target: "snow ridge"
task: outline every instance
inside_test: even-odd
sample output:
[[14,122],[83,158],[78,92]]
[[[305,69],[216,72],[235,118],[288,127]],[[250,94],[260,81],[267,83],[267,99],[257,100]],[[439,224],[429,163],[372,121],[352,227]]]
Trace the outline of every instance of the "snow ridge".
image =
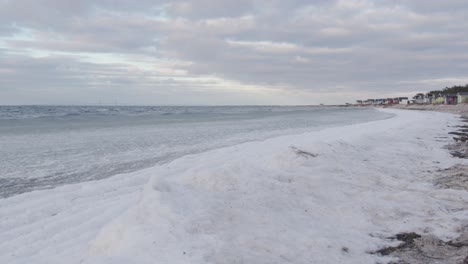
[[183,158],[161,167],[156,168],[137,205],[105,227],[91,244],[84,263],[118,262],[131,260],[137,263],[374,263],[391,259],[368,253],[390,244],[384,238],[399,232],[412,231],[435,234],[441,237],[450,238],[456,235],[456,229],[467,221],[466,211],[456,211],[468,201],[466,192],[436,189],[433,185],[431,171],[441,166],[450,166],[453,161],[435,137],[444,133],[440,127],[428,127],[428,121],[449,124],[455,122],[454,116],[438,113],[401,112],[393,110],[384,110],[398,114],[394,119],[329,129],[292,137],[287,136],[254,143],[249,143]]

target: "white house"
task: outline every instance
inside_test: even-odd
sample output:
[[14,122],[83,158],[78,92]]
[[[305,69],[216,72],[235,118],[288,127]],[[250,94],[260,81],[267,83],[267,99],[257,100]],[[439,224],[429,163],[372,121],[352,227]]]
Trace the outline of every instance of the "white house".
[[461,92],[457,93],[457,102],[460,103],[468,103],[468,92]]

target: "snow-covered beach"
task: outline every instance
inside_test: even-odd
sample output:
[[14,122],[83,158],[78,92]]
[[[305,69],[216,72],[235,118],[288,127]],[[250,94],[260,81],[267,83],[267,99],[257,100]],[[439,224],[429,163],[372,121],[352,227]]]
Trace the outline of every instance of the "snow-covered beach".
[[456,115],[444,113],[382,109],[395,116],[389,119],[325,128],[296,135],[282,135],[260,141],[247,142],[181,157],[168,163],[95,181],[70,184],[47,190],[38,190],[0,199],[0,263],[378,263],[387,263],[395,258],[372,253],[382,248],[398,245],[398,241],[387,239],[399,233],[410,232],[432,235],[447,241],[457,238],[461,231],[468,227],[468,194],[466,190],[446,189],[434,185],[442,170],[468,161],[454,158],[444,146],[453,142],[447,133],[460,122]]

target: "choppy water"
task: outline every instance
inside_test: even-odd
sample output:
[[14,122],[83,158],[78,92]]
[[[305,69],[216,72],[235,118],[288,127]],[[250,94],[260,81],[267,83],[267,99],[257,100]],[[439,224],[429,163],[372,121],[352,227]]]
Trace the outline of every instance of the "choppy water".
[[188,107],[166,106],[154,107],[120,106],[0,106],[0,198],[38,189],[51,188],[66,184],[92,180],[97,180],[121,173],[134,171],[170,161],[187,154],[194,154],[216,148],[283,135],[301,133],[333,126],[338,126],[388,118],[390,115],[371,109],[296,106],[298,107],[262,106]]

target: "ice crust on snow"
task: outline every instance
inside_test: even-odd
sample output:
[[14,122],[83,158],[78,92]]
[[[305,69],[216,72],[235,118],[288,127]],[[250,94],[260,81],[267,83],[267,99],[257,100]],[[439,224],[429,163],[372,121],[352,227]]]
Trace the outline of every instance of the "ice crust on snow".
[[[468,194],[462,190],[441,189],[433,186],[435,170],[452,166],[457,162],[443,147],[447,142],[435,138],[447,134],[446,127],[457,123],[456,116],[449,114],[384,109],[396,116],[391,119],[331,128],[292,136],[283,136],[258,142],[251,142],[180,158],[167,164],[94,182],[74,184],[53,189],[28,193],[0,200],[0,263],[125,263],[363,263],[388,262],[390,258],[368,253],[393,243],[384,238],[400,232],[413,232],[433,234],[443,239],[455,238],[459,227],[468,224],[467,204]],[[307,152],[314,155],[299,155]]]

